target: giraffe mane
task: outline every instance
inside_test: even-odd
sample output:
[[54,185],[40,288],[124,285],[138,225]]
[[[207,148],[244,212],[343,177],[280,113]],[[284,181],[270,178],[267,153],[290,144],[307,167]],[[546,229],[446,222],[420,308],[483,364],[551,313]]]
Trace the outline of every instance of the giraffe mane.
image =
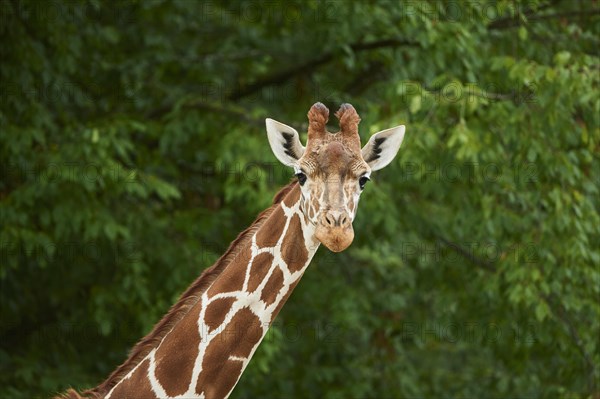
[[102,398],[152,351],[172,329],[200,299],[202,295],[236,256],[239,252],[238,247],[245,245],[284,198],[298,182],[294,181],[284,187],[274,196],[272,205],[260,213],[252,224],[238,235],[225,252],[213,265],[206,269],[185,291],[162,319],[155,325],[153,329],[132,348],[127,359],[111,373],[107,379],[96,387],[85,391],[81,395],[71,388],[63,394],[54,399],[98,399]]

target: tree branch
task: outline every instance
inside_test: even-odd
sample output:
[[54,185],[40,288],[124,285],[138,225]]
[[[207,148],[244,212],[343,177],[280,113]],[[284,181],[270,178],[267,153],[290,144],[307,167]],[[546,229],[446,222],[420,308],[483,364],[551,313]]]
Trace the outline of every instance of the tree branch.
[[453,250],[477,266],[489,272],[495,273],[497,270],[496,266],[492,263],[484,260],[476,256],[471,252],[464,248],[458,244],[450,241],[440,235],[436,235],[436,238],[449,248]]
[[[574,16],[578,17],[587,18],[600,14],[600,9],[590,9],[592,10],[577,11],[573,11],[558,13],[554,13],[545,15],[529,14],[525,13],[528,22],[540,21],[545,20],[564,17],[570,17]],[[509,17],[497,20],[488,25],[488,29],[493,30],[498,30],[514,28],[522,25],[522,21],[517,16],[513,17]]]
[[579,334],[563,304],[558,299],[558,304],[555,306],[549,295],[542,295],[543,299],[552,311],[563,323],[566,327],[569,336],[577,348],[584,359],[589,369],[588,372],[588,386],[590,393],[594,393],[596,384],[595,377],[595,365],[592,356],[587,352]]
[[[228,106],[215,102],[210,102],[199,99],[195,99],[181,104],[181,108],[186,109],[196,109],[215,112],[221,114],[232,116],[245,122],[255,126],[264,127],[264,119],[251,117],[251,113],[246,110],[239,107],[232,106]],[[173,110],[176,107],[172,105],[165,105],[148,112],[145,116],[149,119],[159,119]]]
[[[333,60],[335,52],[327,52],[302,64],[274,74],[258,80],[233,92],[227,96],[227,100],[236,101],[266,87],[274,85],[280,85],[295,76],[310,73],[320,66]],[[264,121],[260,119],[249,117],[249,113],[236,107],[226,107],[215,102],[211,102],[197,99],[184,104],[180,107],[187,109],[199,109],[218,112],[230,115],[257,126],[264,126]],[[348,46],[355,52],[359,52],[372,50],[380,48],[393,48],[401,46],[412,46],[419,47],[420,43],[408,40],[391,38],[365,43],[355,43]],[[150,119],[159,119],[173,110],[177,106],[173,104],[167,104],[150,111],[145,116]]]
[[[335,52],[327,52],[296,66],[258,80],[232,93],[229,97],[229,100],[236,101],[251,94],[271,85],[279,85],[295,76],[310,73],[320,66],[333,60]],[[390,38],[366,43],[356,43],[349,45],[350,49],[356,53],[366,51],[382,48],[393,48],[403,46],[419,47],[421,45],[417,42],[404,39]]]

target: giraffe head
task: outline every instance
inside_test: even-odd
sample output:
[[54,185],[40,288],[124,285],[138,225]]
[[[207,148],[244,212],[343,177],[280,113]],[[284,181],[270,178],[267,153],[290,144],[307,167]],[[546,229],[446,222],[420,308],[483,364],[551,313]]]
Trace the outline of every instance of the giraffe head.
[[271,119],[266,119],[266,124],[269,142],[276,157],[284,164],[293,168],[301,188],[300,208],[307,222],[315,226],[315,238],[332,251],[337,252],[344,250],[352,243],[354,236],[352,225],[361,193],[370,179],[371,172],[381,169],[390,163],[397,153],[404,137],[405,128],[403,125],[375,133],[362,149],[357,127],[361,119],[352,105],[344,103],[334,115],[339,119],[340,131],[335,133],[328,132],[325,127],[329,117],[329,110],[321,103],[315,103],[308,112],[309,127],[306,148],[301,144],[297,131],[291,127]]

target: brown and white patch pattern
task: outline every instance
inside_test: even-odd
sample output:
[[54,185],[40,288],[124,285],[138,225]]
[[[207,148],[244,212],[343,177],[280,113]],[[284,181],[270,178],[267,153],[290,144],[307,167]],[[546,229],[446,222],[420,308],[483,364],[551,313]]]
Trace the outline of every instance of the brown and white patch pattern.
[[[314,238],[314,225],[305,220],[301,207],[300,187],[295,187],[252,238],[247,248],[243,248],[223,273],[202,295],[199,301],[148,356],[109,392],[107,398],[137,397],[141,381],[144,388],[144,398],[202,398],[207,399],[226,398],[230,394],[277,314],[306,269],[319,244]],[[277,236],[268,233],[276,232]]]

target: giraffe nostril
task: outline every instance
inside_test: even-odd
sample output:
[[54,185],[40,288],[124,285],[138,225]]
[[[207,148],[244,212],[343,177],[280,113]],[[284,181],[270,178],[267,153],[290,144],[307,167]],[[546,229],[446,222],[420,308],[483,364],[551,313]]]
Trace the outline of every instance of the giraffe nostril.
[[328,212],[323,216],[322,223],[329,228],[338,227],[345,227],[350,224],[350,220],[348,214],[344,213],[334,212]]

